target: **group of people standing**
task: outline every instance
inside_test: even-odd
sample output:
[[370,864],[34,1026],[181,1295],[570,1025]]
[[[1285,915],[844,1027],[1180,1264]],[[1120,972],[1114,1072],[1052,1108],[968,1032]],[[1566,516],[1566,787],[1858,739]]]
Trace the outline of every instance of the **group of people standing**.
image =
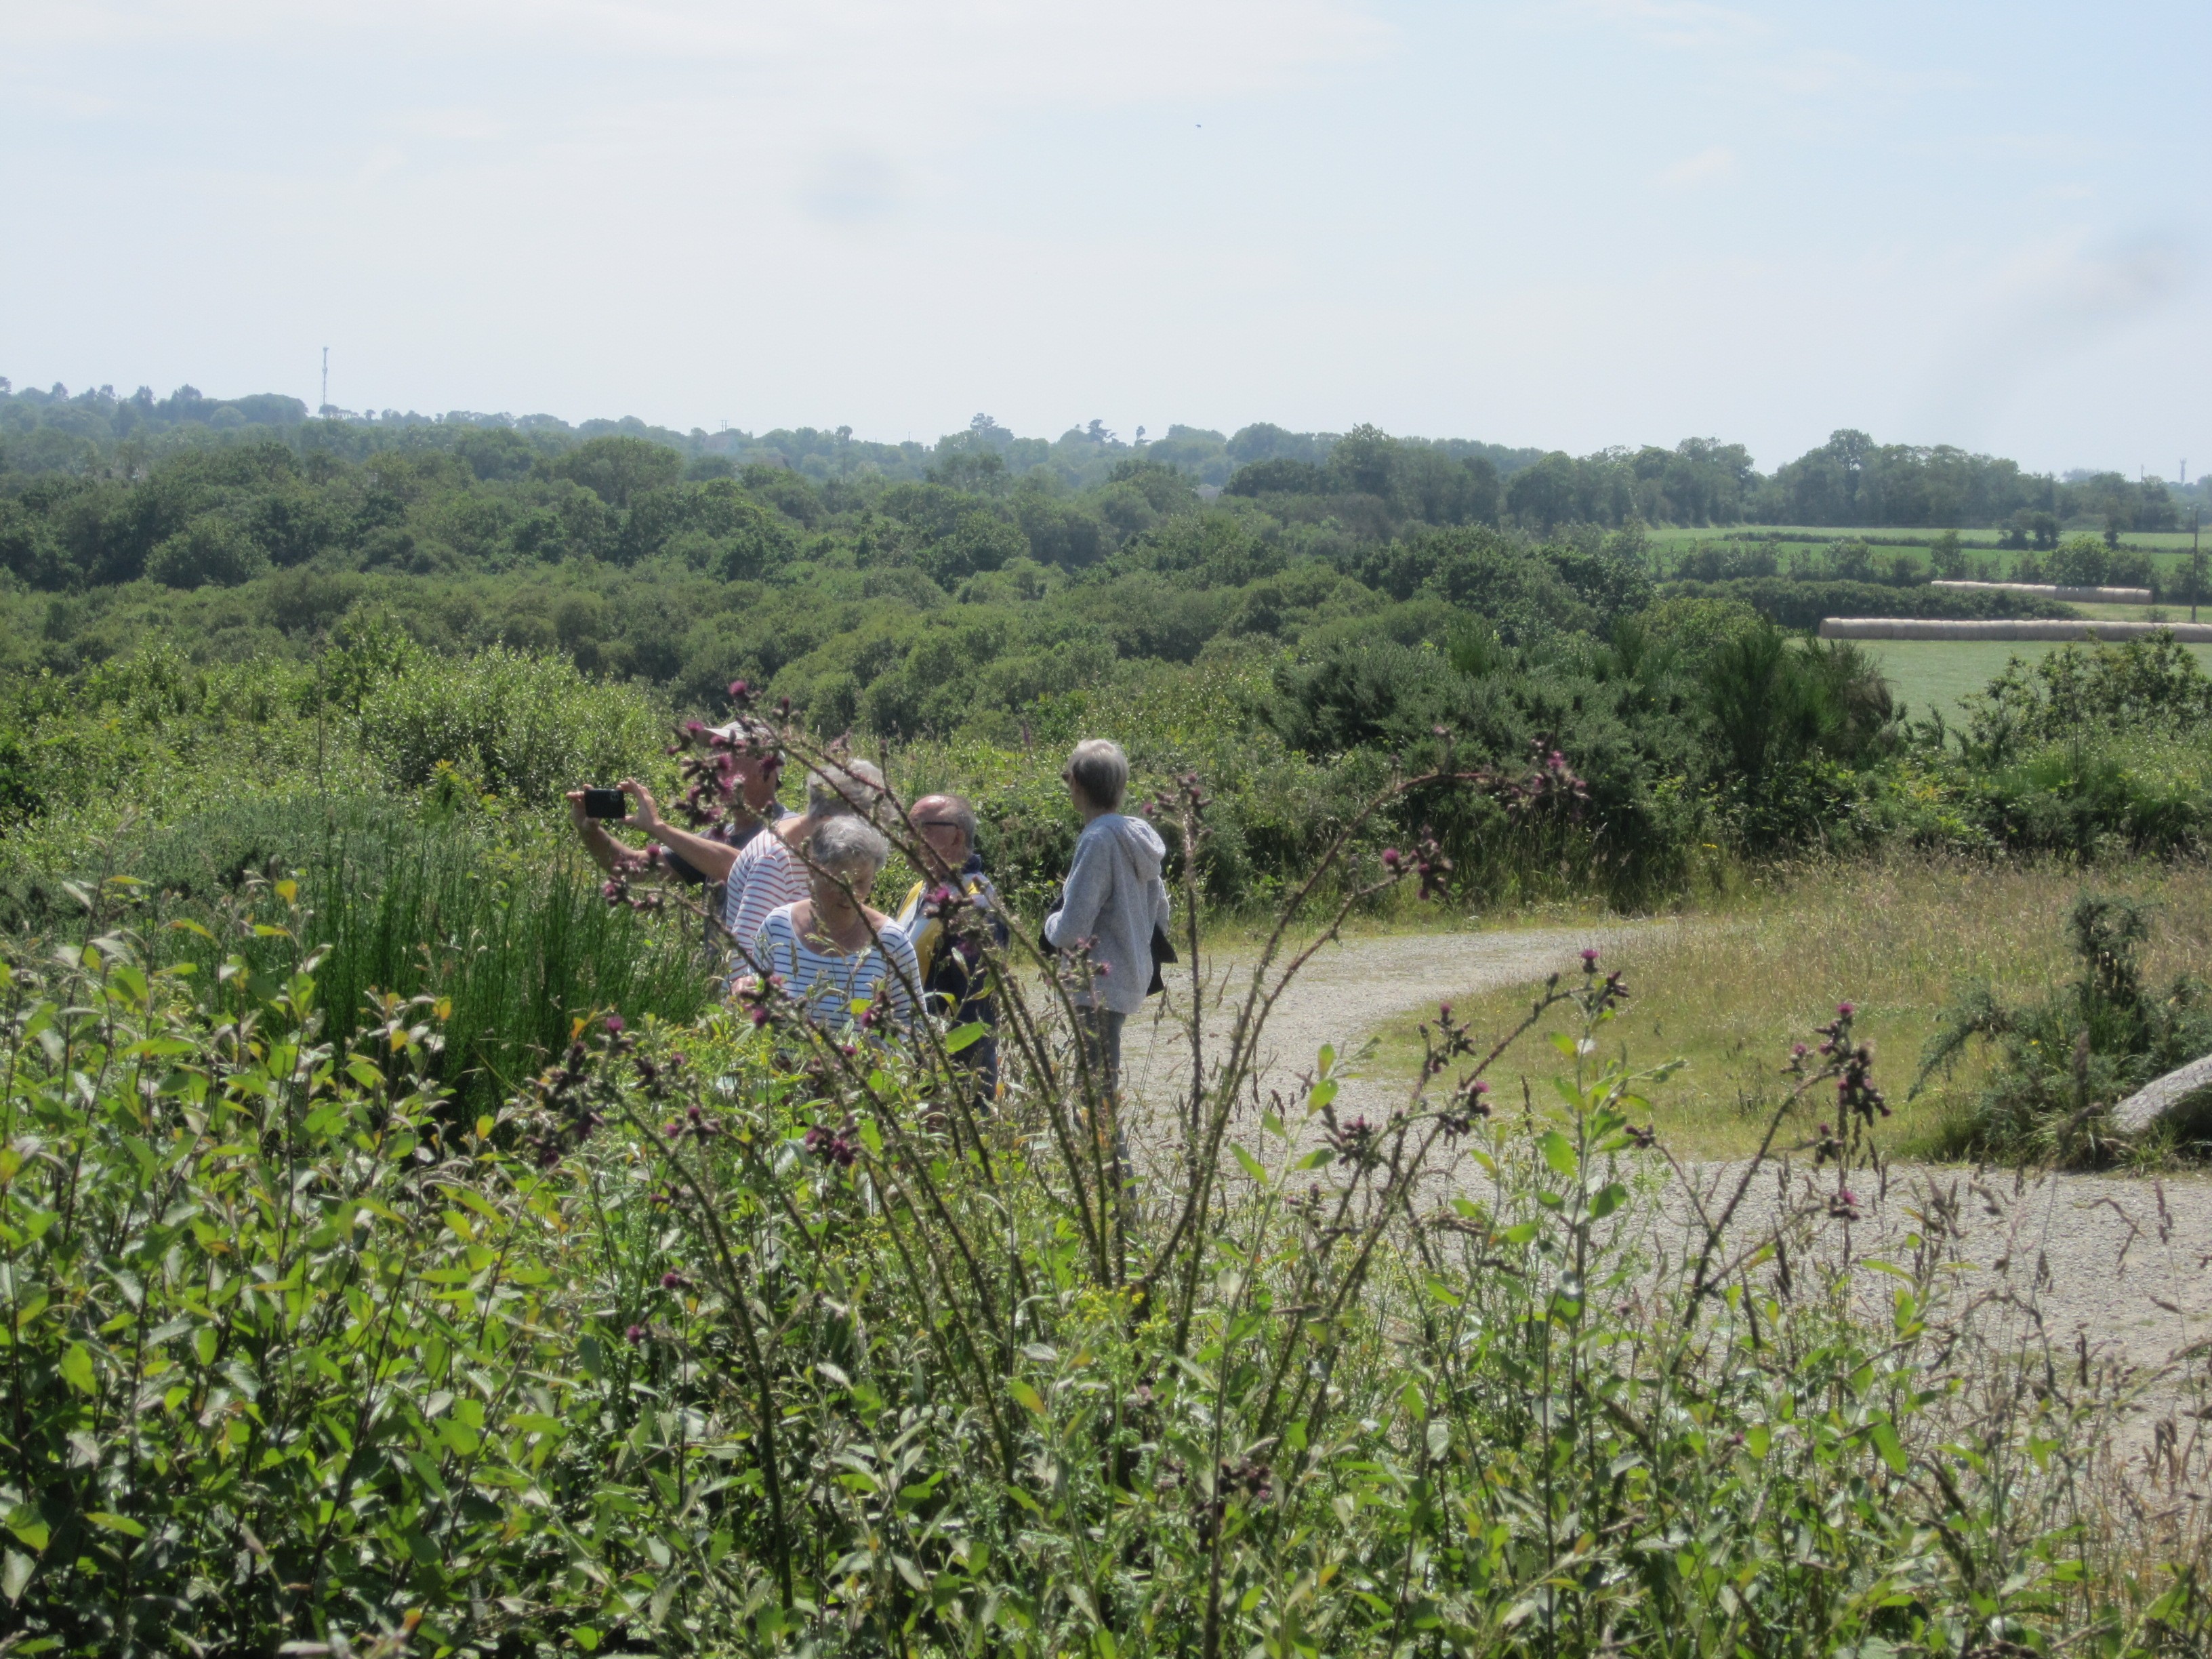
[[[729,946],[726,989],[742,995],[772,980],[818,1024],[896,1030],[921,1018],[985,1027],[983,1036],[960,1053],[987,1087],[996,1084],[995,1009],[981,930],[1000,948],[1009,939],[1007,915],[979,852],[975,807],[957,793],[925,795],[903,813],[924,866],[896,917],[866,902],[891,854],[880,823],[898,811],[880,768],[863,759],[827,762],[807,771],[803,808],[794,812],[781,802],[782,759],[770,732],[742,720],[720,729],[727,796],[721,821],[702,834],[669,823],[649,788],[633,778],[619,784],[632,805],[625,817],[602,821],[586,814],[584,790],[568,793],[572,819],[592,856],[610,874],[627,880],[652,876],[707,888],[714,933]],[[1057,906],[1045,921],[1044,941],[1068,963],[1085,1048],[1110,1091],[1118,1083],[1122,1024],[1143,1006],[1169,914],[1163,839],[1144,819],[1122,814],[1129,764],[1117,744],[1092,738],[1074,746],[1061,776],[1084,824]],[[616,839],[608,824],[628,826],[648,838],[641,849]],[[966,908],[981,928],[947,927],[947,913]],[[947,904],[948,888],[965,904]]]

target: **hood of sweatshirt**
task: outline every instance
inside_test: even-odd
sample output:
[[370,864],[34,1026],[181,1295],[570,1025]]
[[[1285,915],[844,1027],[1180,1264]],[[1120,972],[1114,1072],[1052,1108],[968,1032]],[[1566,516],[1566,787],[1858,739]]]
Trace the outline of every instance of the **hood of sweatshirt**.
[[1167,849],[1164,842],[1151,824],[1141,818],[1122,814],[1108,814],[1094,821],[1085,832],[1113,836],[1121,854],[1130,861],[1140,880],[1149,880],[1160,875]]

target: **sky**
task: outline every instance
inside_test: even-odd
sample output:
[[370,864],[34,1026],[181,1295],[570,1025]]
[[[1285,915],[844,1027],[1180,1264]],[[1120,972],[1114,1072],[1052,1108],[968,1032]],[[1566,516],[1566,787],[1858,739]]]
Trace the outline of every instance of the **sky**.
[[1771,467],[1850,426],[1891,442],[1956,443],[2044,468],[2212,469],[2211,6],[2192,3],[1708,4],[1698,1],[1122,0],[1112,6],[988,0],[319,0],[319,3],[0,0],[0,373],[23,385],[289,392],[314,404],[323,346],[337,405],[636,416],[682,428],[843,424],[873,440],[933,439],[981,412],[1031,435],[1099,418],[1126,438],[1171,424],[1385,429],[1570,450],[1719,436]]

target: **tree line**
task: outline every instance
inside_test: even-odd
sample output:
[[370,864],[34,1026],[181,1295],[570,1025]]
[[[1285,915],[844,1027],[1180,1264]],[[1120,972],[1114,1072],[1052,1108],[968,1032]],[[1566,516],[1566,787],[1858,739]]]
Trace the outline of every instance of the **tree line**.
[[1488,523],[1549,533],[1564,526],[1764,524],[1869,528],[2000,528],[2013,546],[2051,548],[2069,526],[2127,534],[2185,529],[2191,509],[2203,506],[2205,489],[2086,469],[2059,477],[1954,447],[1883,444],[1852,429],[1763,474],[1744,446],[1702,438],[1579,455],[1466,440],[1395,436],[1367,424],[1346,433],[1297,432],[1261,422],[1230,434],[1182,425],[1126,440],[1094,418],[1050,439],[1020,436],[985,413],[934,442],[872,443],[845,427],[680,431],[629,417],[569,422],[545,414],[310,410],[301,399],[273,393],[215,399],[186,385],[162,399],[143,386],[124,397],[109,386],[71,394],[65,386],[18,390],[0,376],[0,467],[23,473],[135,474],[176,447],[272,442],[361,464],[382,454],[496,450],[509,471],[605,437],[627,437],[670,451],[696,477],[730,476],[750,465],[785,467],[812,481],[933,482],[992,495],[1036,477],[1074,490],[1097,487],[1133,459],[1180,473],[1200,489],[1320,504],[1316,509],[1358,523],[1415,518],[1430,524]]

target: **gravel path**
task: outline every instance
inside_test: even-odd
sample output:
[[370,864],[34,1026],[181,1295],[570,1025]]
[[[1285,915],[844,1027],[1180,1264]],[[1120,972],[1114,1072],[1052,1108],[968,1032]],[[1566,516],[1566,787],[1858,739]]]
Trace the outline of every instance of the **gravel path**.
[[[2007,1348],[2046,1337],[2063,1354],[2106,1358],[2142,1375],[2167,1365],[2212,1336],[2212,1179],[2192,1175],[2159,1182],[2112,1176],[2031,1176],[1952,1167],[1894,1166],[1880,1188],[1854,1182],[1863,1220],[1823,1224],[1821,1249],[1908,1260],[1907,1235],[1947,1233],[1959,1261],[1958,1291],[1979,1304],[1978,1334]],[[1339,1097],[1340,1111],[1379,1116],[1396,1103],[1402,1086],[1360,1074],[1360,1045],[1395,1017],[1480,992],[1579,969],[1577,953],[1586,945],[1632,960],[1638,943],[1672,923],[1646,923],[1357,939],[1323,949],[1284,996],[1267,1029],[1261,1087],[1286,1087],[1327,1042],[1349,1058]],[[1127,1030],[1126,1055],[1136,1091],[1166,1104],[1188,1072],[1188,1041],[1177,1024],[1189,994],[1186,978],[1148,1006],[1149,1019]],[[1204,1021],[1210,1044],[1218,1040],[1249,979],[1249,961],[1231,956],[1214,966]],[[1785,1175],[1778,1165],[1758,1176],[1738,1218],[1747,1231],[1778,1213]],[[2180,1413],[2184,1443],[2206,1428],[2171,1381],[2154,1391],[2152,1416]],[[1741,1173],[1741,1164],[1705,1164],[1689,1171],[1717,1209]],[[1692,1206],[1678,1185],[1662,1208],[1686,1236]]]
[[[1346,1114],[1386,1110],[1398,1096],[1398,1085],[1364,1077],[1353,1054],[1382,1024],[1404,1012],[1517,983],[1535,983],[1552,972],[1579,973],[1579,951],[1590,945],[1607,951],[1663,924],[1645,923],[1477,933],[1364,937],[1324,947],[1295,980],[1267,1023],[1261,1057],[1261,1088],[1286,1087],[1297,1074],[1310,1070],[1322,1045],[1331,1043],[1347,1061],[1340,1068],[1340,1109]],[[1168,994],[1149,1003],[1142,1027],[1133,1019],[1125,1038],[1127,1064],[1139,1094],[1156,1095],[1188,1079],[1188,1046],[1184,1027],[1190,987],[1187,969],[1169,969]],[[1250,957],[1232,955],[1209,960],[1204,1025],[1210,1048],[1225,1034],[1249,981]]]

